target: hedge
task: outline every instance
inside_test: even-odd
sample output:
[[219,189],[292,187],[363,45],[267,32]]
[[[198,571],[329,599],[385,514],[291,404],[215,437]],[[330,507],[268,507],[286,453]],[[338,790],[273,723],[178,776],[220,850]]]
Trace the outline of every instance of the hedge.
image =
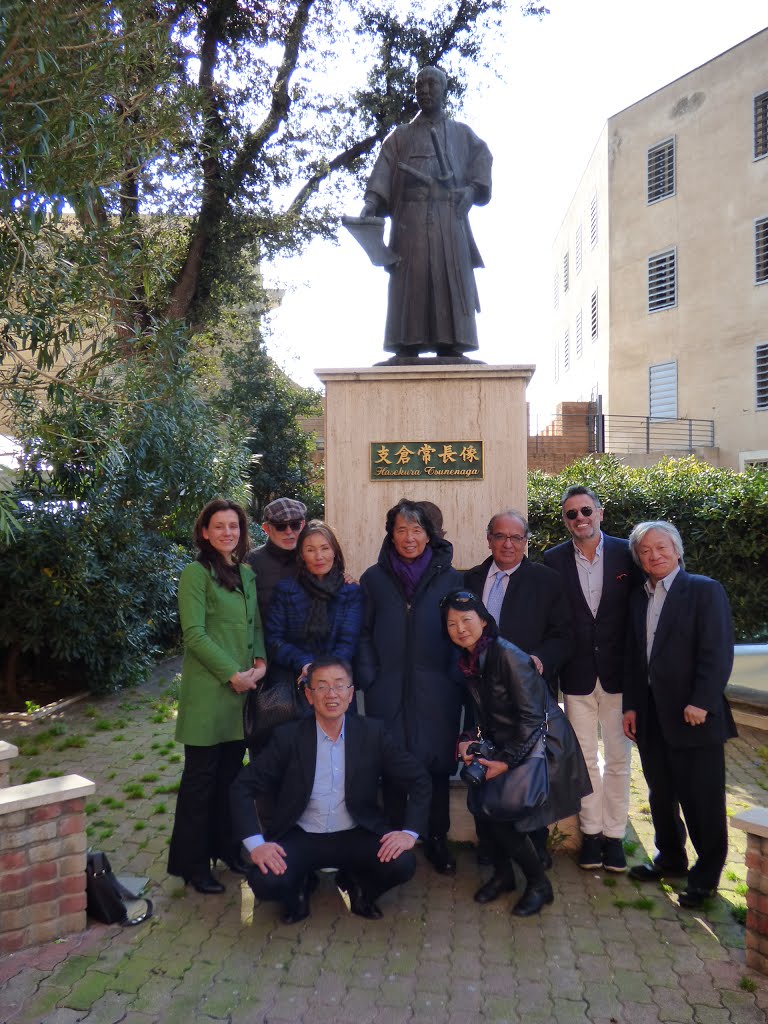
[[742,472],[710,466],[692,456],[680,459],[666,458],[648,468],[629,468],[614,456],[582,458],[555,476],[532,470],[528,477],[528,514],[533,535],[529,547],[530,557],[535,560],[548,548],[568,538],[559,509],[562,492],[571,484],[582,484],[595,490],[604,505],[604,532],[626,538],[636,523],[649,520],[669,520],[675,524],[683,537],[686,569],[718,579],[729,593],[738,643],[768,642],[768,471],[756,468]]

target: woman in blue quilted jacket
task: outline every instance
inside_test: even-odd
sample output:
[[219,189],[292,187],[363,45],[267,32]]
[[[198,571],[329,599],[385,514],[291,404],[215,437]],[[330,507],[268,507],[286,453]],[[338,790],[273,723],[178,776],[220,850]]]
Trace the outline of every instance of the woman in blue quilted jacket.
[[265,629],[269,663],[291,669],[299,680],[305,674],[308,666],[316,657],[329,655],[351,662],[356,651],[363,620],[363,597],[358,584],[345,582],[345,561],[339,542],[331,528],[322,521],[312,520],[304,527],[297,544],[299,571],[296,579],[284,579],[276,585],[266,618]]

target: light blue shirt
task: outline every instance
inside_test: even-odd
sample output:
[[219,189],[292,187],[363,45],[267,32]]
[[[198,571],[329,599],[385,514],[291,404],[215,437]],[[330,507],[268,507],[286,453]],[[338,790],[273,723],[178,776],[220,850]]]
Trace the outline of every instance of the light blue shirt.
[[654,586],[648,578],[644,585],[648,599],[646,623],[647,657],[649,662],[662,607],[668,592],[676,576],[680,570],[679,564],[676,568]]

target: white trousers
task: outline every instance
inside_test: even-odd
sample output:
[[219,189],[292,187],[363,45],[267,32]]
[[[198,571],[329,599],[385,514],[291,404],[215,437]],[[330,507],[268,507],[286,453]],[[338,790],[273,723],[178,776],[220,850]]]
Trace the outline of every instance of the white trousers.
[[[631,742],[623,733],[622,693],[611,694],[604,691],[598,679],[592,693],[588,695],[564,695],[565,712],[579,741],[589,773],[593,793],[582,800],[579,818],[582,832],[589,835],[600,833],[611,838],[624,838],[627,823],[630,791]],[[599,736],[602,736],[603,756],[601,760],[599,749]]]

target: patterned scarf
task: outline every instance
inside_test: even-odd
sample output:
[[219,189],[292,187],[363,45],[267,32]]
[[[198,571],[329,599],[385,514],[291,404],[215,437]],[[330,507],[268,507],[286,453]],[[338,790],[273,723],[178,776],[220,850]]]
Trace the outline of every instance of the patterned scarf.
[[305,627],[305,634],[308,642],[313,651],[322,651],[330,631],[328,612],[328,604],[338,593],[344,582],[344,576],[335,563],[326,576],[321,578],[313,575],[302,565],[296,579],[310,597],[311,601]]

